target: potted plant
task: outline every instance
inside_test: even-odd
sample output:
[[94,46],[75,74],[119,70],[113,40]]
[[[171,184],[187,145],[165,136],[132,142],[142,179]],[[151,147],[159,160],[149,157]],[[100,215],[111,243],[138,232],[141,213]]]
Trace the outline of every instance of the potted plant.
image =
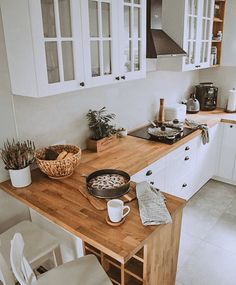
[[102,151],[108,148],[116,142],[116,131],[115,127],[111,124],[111,121],[115,119],[115,114],[111,114],[107,113],[106,107],[101,108],[103,109],[97,110],[91,110],[87,113],[86,118],[87,118],[92,135],[90,137],[87,141],[87,148],[98,152]]
[[34,156],[35,146],[33,142],[28,140],[22,142],[13,140],[11,142],[7,140],[4,144],[3,149],[1,149],[1,157],[5,165],[5,169],[9,171],[11,182],[13,186],[18,188],[27,186],[32,183],[31,179],[30,164],[34,163]]

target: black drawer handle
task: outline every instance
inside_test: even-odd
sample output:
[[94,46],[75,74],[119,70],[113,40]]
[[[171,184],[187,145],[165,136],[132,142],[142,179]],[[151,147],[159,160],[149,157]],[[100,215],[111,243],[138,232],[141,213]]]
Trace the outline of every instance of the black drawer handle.
[[199,68],[201,67],[201,65],[197,65],[194,67]]
[[184,188],[187,187],[187,183],[185,183],[181,186]]
[[233,125],[230,125],[230,128],[233,128]]
[[152,181],[149,183],[152,185],[154,185],[154,182]]
[[84,81],[83,83],[82,81],[80,84],[81,87],[84,87],[85,85]]
[[127,78],[125,76],[121,76],[121,79],[125,80]]
[[114,78],[119,81],[120,79],[120,77],[118,76]]
[[190,147],[188,146],[186,146],[185,151],[191,150],[190,149]]
[[184,160],[187,161],[190,159],[187,155]]
[[151,176],[152,175],[152,171],[150,170],[148,170],[146,174],[146,176]]

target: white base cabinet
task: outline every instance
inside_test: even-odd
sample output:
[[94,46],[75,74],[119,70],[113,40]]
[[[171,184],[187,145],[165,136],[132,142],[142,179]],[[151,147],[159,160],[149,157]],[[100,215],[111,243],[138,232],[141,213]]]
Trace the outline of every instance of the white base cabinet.
[[136,182],[147,181],[162,191],[187,200],[191,198],[207,181],[213,177],[217,162],[217,155],[219,131],[218,125],[216,125],[209,129],[210,143],[203,146],[201,135],[198,136],[149,166],[132,176],[132,180]]

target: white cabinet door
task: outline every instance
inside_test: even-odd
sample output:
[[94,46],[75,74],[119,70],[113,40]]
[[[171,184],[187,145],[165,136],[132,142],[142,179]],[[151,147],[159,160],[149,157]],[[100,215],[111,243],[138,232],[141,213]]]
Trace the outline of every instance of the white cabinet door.
[[119,1],[115,0],[118,4],[118,13],[119,17],[118,21],[119,33],[119,61],[120,77],[121,81],[124,80],[136,79],[140,78],[145,77],[146,73],[146,0],[121,0]]
[[91,86],[97,86],[116,82],[119,77],[119,69],[117,57],[119,53],[118,44],[118,20],[117,1],[109,0],[81,0],[82,8],[82,25],[83,29],[84,51],[86,85]]
[[76,0],[37,0],[33,1],[25,0],[20,1],[14,0],[2,0],[1,5],[2,15],[10,75],[13,94],[34,97],[41,97],[76,90],[80,88],[79,82],[83,82],[84,78],[82,48],[81,26],[80,19],[80,6]]
[[183,70],[192,70],[197,69],[206,68],[210,66],[210,54],[211,50],[212,28],[213,24],[214,4],[214,0],[186,0],[185,7],[185,18],[184,41],[184,48],[187,52],[187,56],[184,60]]
[[236,153],[236,125],[234,124],[223,123],[222,126],[222,137],[219,163],[218,172],[218,176],[221,178],[228,180],[234,180],[236,181],[235,173]]

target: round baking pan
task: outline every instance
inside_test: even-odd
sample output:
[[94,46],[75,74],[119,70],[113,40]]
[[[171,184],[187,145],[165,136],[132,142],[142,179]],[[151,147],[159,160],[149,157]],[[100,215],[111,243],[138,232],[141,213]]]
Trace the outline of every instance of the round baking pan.
[[[114,169],[103,169],[94,172],[89,175],[86,179],[88,192],[92,195],[99,198],[117,198],[129,192],[130,188],[130,178],[129,174],[123,171]],[[117,174],[123,176],[127,181],[127,183],[119,187],[107,189],[97,189],[90,186],[89,187],[89,183],[91,180],[92,179],[102,175],[106,175],[107,174]]]

